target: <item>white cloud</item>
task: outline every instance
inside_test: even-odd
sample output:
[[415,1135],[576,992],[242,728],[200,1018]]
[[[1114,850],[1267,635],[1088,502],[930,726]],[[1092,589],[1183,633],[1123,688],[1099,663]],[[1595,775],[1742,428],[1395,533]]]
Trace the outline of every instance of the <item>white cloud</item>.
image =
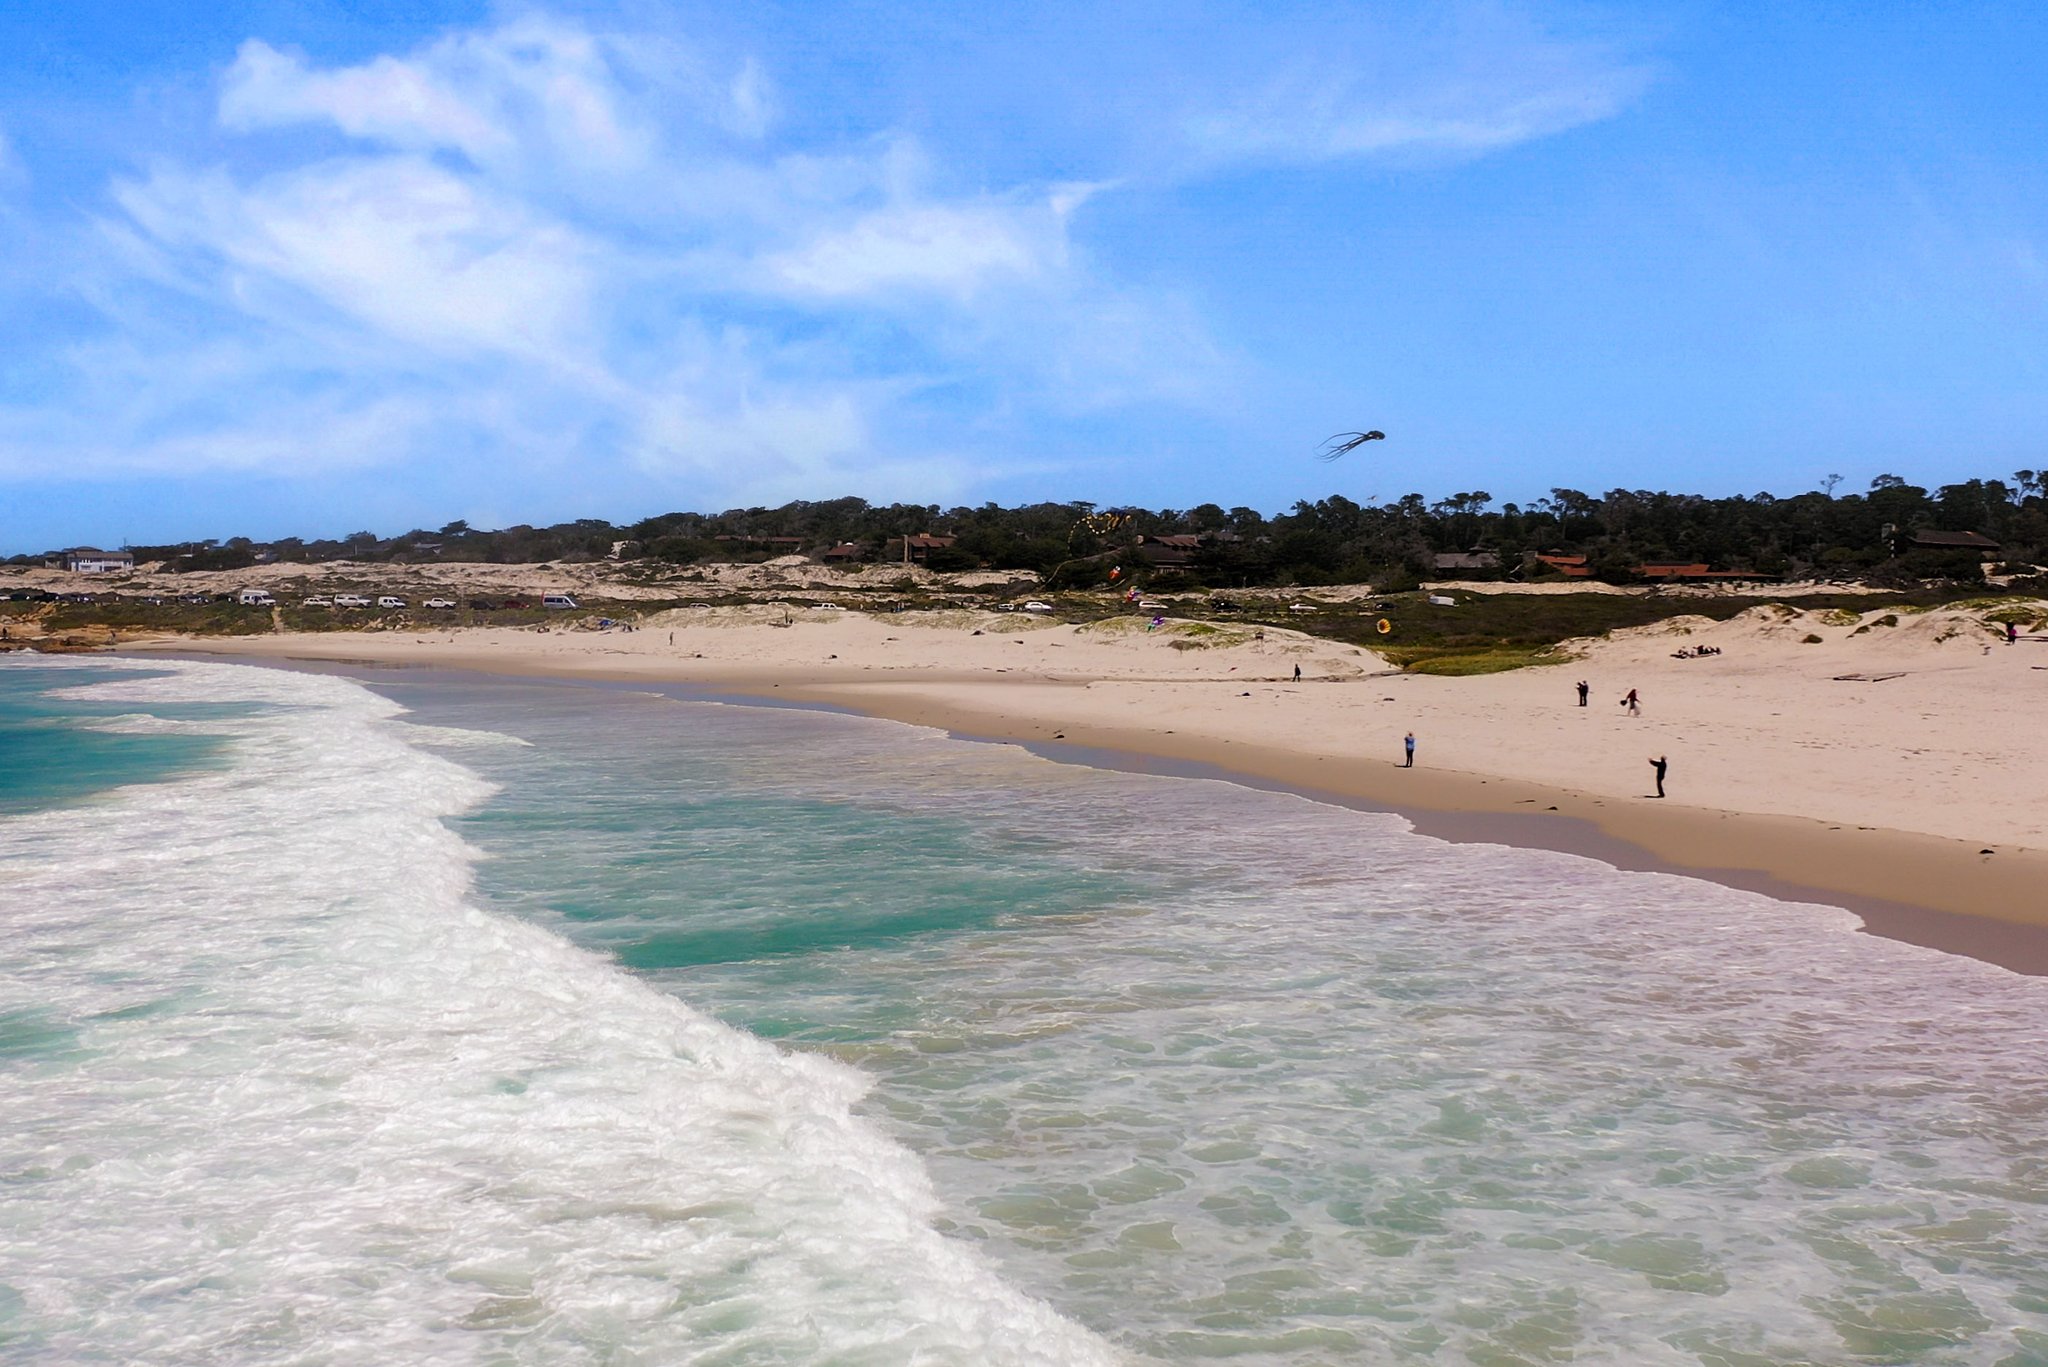
[[477,163],[502,169],[533,160],[629,169],[644,165],[651,152],[652,132],[645,120],[628,109],[602,40],[578,27],[534,15],[488,31],[449,35],[408,59],[382,56],[355,68],[316,72],[296,55],[283,53],[257,39],[244,43],[223,81],[219,113],[224,127],[239,131],[327,122],[352,137],[406,150],[457,150]]
[[221,83],[218,119],[229,135],[265,135],[242,165],[234,137],[224,165],[167,162],[114,182],[94,272],[73,285],[103,311],[112,341],[69,353],[70,389],[39,409],[0,411],[0,474],[248,471],[287,476],[351,466],[489,458],[494,473],[522,462],[626,470],[719,497],[722,490],[793,496],[829,486],[937,497],[963,487],[976,462],[929,435],[928,396],[964,392],[1055,409],[1157,398],[1215,359],[1186,315],[1159,326],[1144,299],[1096,279],[1069,241],[1071,218],[1099,186],[1077,183],[948,196],[918,142],[891,134],[824,149],[769,146],[778,101],[765,70],[748,59],[714,79],[694,55],[537,16],[333,69],[251,39]]
[[304,305],[301,292],[392,338],[433,348],[557,354],[581,323],[589,301],[589,248],[565,226],[540,218],[517,202],[409,154],[375,159],[323,162],[241,187],[223,175],[161,170],[145,181],[117,186],[115,200],[153,241],[171,252],[217,264],[221,289],[239,308],[278,319]]
[[363,67],[327,74],[310,72],[298,57],[281,53],[262,41],[246,41],[224,80],[219,115],[224,126],[239,131],[327,120],[349,135],[413,149],[454,148],[484,161],[509,149],[512,140],[496,121],[418,66],[382,56]]
[[1287,63],[1276,75],[1212,101],[1184,116],[1180,131],[1198,162],[1315,161],[1367,157],[1460,161],[1613,117],[1642,93],[1652,79],[1649,67],[1622,59],[1607,43],[1559,38],[1506,9],[1478,6],[1446,9],[1436,30],[1334,42],[1312,58]]
[[835,298],[870,297],[899,289],[932,290],[966,300],[987,282],[1004,277],[1029,278],[1055,270],[1063,263],[1065,242],[1049,205],[1037,212],[994,205],[909,204],[889,207],[866,215],[843,229],[826,230],[796,249],[771,256],[765,263],[770,276],[794,292]]

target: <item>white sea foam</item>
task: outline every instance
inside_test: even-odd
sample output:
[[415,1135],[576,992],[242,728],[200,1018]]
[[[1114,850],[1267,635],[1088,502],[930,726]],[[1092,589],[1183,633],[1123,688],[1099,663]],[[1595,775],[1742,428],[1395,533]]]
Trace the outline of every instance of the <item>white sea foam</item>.
[[113,734],[143,735],[196,734],[216,733],[219,728],[209,723],[155,716],[145,713],[135,713],[115,716],[85,719],[73,723],[77,729]]
[[475,775],[409,744],[396,707],[347,681],[224,665],[178,664],[151,678],[118,670],[77,696],[117,702],[252,701],[268,707],[217,726],[235,737],[230,769],[126,792],[89,813],[45,812],[0,822],[0,1012],[39,1023],[41,1046],[0,1058],[7,1113],[0,1140],[0,1343],[26,1360],[176,1363],[1087,1363],[1113,1360],[1105,1345],[994,1277],[971,1248],[932,1231],[936,1201],[917,1159],[850,1112],[866,1083],[848,1067],[777,1051],[646,987],[540,929],[480,909],[470,888],[471,851],[440,821],[487,796]]

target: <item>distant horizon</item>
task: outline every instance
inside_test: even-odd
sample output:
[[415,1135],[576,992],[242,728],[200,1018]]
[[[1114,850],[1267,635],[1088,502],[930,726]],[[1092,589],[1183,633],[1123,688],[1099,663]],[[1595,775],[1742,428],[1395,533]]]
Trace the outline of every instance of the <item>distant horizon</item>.
[[[0,19],[0,546],[320,534],[461,520],[490,526],[857,495],[878,503],[1176,505],[1189,497],[1272,510],[1337,491],[1359,502],[1483,489],[1523,503],[1554,483],[1592,490],[1688,483],[1712,498],[1911,468],[1930,487],[2048,460],[2048,104],[2048,8],[1869,5],[1851,13],[1549,0],[1035,3],[994,12],[946,3],[721,7],[704,0],[425,0],[413,5],[235,0],[200,10],[169,0],[28,0]],[[1388,438],[1330,468],[1313,458],[1330,433],[1375,428]]]

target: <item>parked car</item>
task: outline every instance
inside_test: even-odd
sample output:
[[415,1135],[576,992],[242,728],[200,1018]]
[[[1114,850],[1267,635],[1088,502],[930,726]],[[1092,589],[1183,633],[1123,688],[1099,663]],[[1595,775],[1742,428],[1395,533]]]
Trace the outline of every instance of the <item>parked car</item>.
[[473,599],[468,602],[468,608],[473,611],[491,611],[496,609],[499,605],[489,600],[481,599]]
[[829,611],[838,610],[843,610],[840,604],[832,602],[821,602],[810,605],[810,610],[825,610]]
[[376,604],[379,608],[392,609],[404,609],[407,605],[405,600],[396,596],[384,595],[377,599]]
[[553,594],[544,594],[541,601],[544,608],[551,609],[577,609],[579,605],[574,597],[568,594],[555,593]]
[[301,606],[308,607],[330,607],[334,605],[331,597],[324,595],[313,595],[302,600]]
[[341,608],[366,608],[372,605],[367,597],[351,594],[337,594],[334,598],[334,606]]
[[1023,610],[1028,613],[1049,614],[1055,610],[1051,604],[1036,599],[1023,603]]
[[180,596],[178,602],[189,605],[205,605],[214,601],[213,596],[205,593],[189,593]]
[[237,592],[236,603],[245,606],[274,606],[276,601],[273,595],[266,590],[250,588]]
[[448,610],[456,608],[457,604],[452,600],[437,597],[426,600],[423,605],[426,609],[439,610]]

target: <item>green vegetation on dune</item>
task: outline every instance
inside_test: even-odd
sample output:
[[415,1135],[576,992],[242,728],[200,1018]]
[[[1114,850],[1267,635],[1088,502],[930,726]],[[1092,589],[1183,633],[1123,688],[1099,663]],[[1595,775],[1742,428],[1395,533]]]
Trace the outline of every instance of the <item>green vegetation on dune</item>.
[[1383,656],[1406,672],[1442,676],[1459,677],[1498,673],[1528,667],[1563,664],[1575,658],[1570,652],[1551,647],[1535,648],[1514,646],[1384,648]]
[[45,630],[55,633],[90,627],[106,627],[118,631],[165,631],[218,636],[247,635],[271,631],[273,625],[270,608],[223,602],[192,603],[174,602],[151,603],[139,600],[102,599],[91,603],[64,602],[51,605],[41,618]]
[[[2037,630],[2045,612],[2039,599],[1931,585],[1903,592],[1802,594],[1780,598],[1659,592],[1511,593],[1460,589],[1359,596],[1337,601],[1293,600],[1231,593],[1174,595],[1163,609],[1172,620],[1155,632],[1147,628],[1158,607],[1135,609],[1112,591],[1046,593],[1052,615],[1015,613],[1006,629],[1023,630],[1061,624],[1156,642],[1178,652],[1243,645],[1268,632],[1282,630],[1368,648],[1399,670],[1445,676],[1468,676],[1565,663],[1575,657],[1565,643],[1668,622],[1675,643],[1691,629],[1681,618],[1718,622],[1753,611],[1787,623],[1806,613],[1816,625],[1850,629],[1857,637],[1941,606],[1975,613],[1988,631],[2007,620]],[[632,601],[580,597],[580,610],[547,611],[534,599],[463,600],[455,609],[426,610],[417,587],[407,609],[337,609],[287,601],[274,608],[222,602],[190,603],[101,596],[92,603],[0,603],[0,617],[32,618],[53,634],[87,627],[245,636],[269,631],[275,623],[290,631],[406,631],[475,627],[587,630],[606,618],[632,623],[700,603],[773,609],[806,620],[817,596],[717,595]],[[905,626],[961,627],[1000,604],[984,587],[961,587],[941,577],[907,595],[896,588],[839,587],[828,595],[834,606],[899,617]]]
[[[1454,592],[1452,605],[1433,604],[1421,593],[1400,594],[1353,604],[1323,604],[1310,613],[1261,614],[1264,623],[1368,647],[1404,670],[1443,675],[1481,674],[1569,660],[1554,648],[1570,640],[1600,637],[1619,629],[1646,626],[1686,615],[1720,622],[1757,608],[1774,609],[1788,617],[1800,611],[1836,614],[1839,625],[1855,621],[1863,612],[1928,610],[1945,602],[1939,589],[1896,594],[1817,594],[1778,599],[1602,593],[1532,594]],[[1377,630],[1378,621],[1387,620],[1393,629],[1384,635]]]

